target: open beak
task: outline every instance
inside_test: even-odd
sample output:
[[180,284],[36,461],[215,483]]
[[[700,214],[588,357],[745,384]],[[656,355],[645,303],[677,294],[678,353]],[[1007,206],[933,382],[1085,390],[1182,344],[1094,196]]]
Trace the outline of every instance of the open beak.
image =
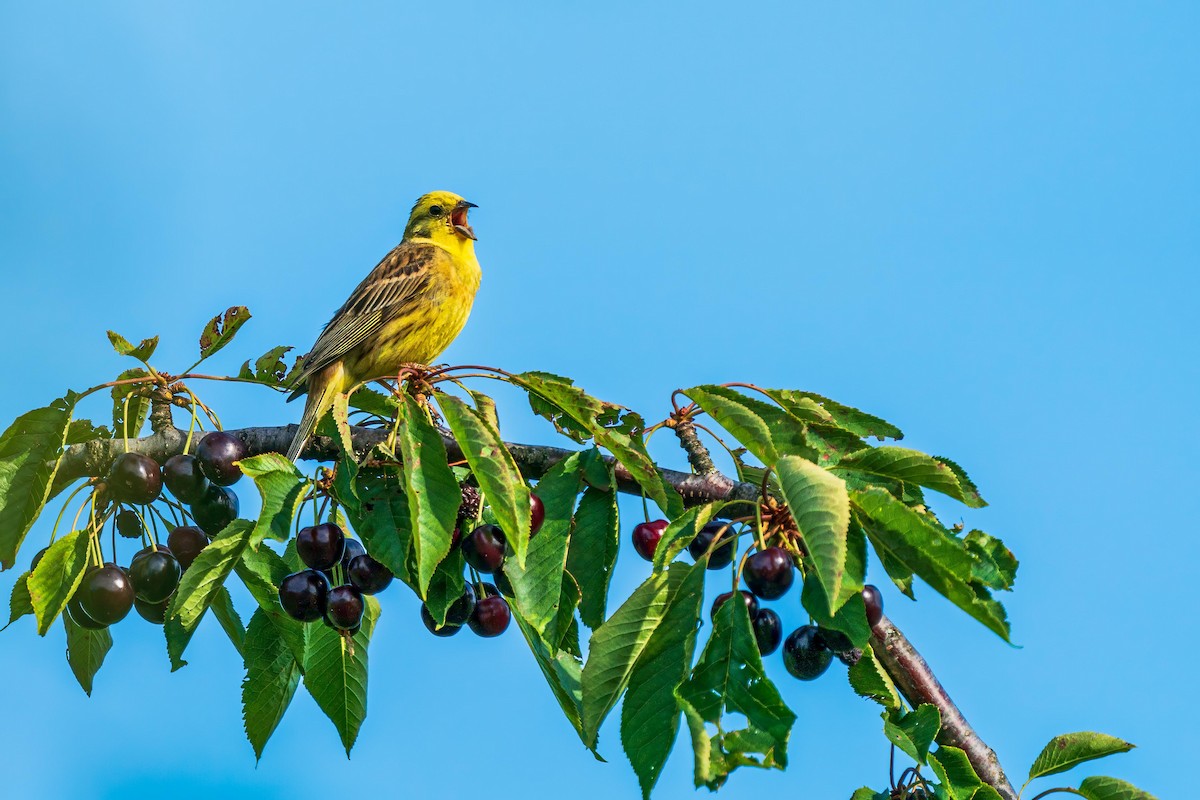
[[451,212],[450,220],[452,225],[456,232],[463,236],[472,240],[478,240],[467,220],[468,210],[477,207],[477,205],[464,200],[459,202]]

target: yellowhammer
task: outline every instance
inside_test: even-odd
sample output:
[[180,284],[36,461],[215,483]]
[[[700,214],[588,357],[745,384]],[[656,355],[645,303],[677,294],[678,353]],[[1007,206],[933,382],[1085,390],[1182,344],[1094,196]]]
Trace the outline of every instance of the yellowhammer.
[[474,250],[475,235],[467,221],[468,210],[476,205],[450,192],[431,192],[421,197],[413,208],[402,240],[359,285],[325,327],[303,364],[291,400],[307,391],[308,396],[299,429],[289,449],[288,458],[296,461],[323,414],[331,408],[335,395],[368,380],[396,375],[405,363],[430,364],[460,333],[469,315],[482,275]]

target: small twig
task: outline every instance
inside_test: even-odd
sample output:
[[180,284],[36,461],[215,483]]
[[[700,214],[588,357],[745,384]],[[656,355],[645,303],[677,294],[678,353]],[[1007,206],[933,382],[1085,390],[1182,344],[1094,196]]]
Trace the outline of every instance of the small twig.
[[704,476],[710,475],[718,472],[707,448],[700,440],[696,432],[695,425],[691,418],[687,417],[675,419],[673,427],[682,447],[686,453],[690,464],[697,474]]

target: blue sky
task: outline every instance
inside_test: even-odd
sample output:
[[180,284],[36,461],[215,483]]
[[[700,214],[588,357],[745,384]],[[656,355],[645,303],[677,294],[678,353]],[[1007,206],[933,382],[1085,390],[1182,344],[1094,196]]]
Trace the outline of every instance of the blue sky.
[[[1017,780],[1050,735],[1087,728],[1114,733],[1140,745],[1102,768],[1168,798],[1195,787],[1182,762],[1200,746],[1182,682],[1198,652],[1193,603],[1196,461],[1181,438],[1195,419],[1200,386],[1194,304],[1200,287],[1200,124],[1197,8],[1191,4],[874,4],[609,4],[591,13],[531,4],[322,4],[42,4],[0,8],[0,285],[5,301],[3,420],[122,370],[102,333],[163,334],[163,367],[186,367],[202,322],[230,304],[248,304],[256,316],[216,365],[228,369],[280,342],[305,349],[342,298],[398,239],[412,199],[431,188],[452,189],[481,205],[473,216],[485,278],[471,321],[445,360],[568,373],[592,392],[661,419],[673,388],[729,379],[818,391],[898,422],[911,446],[951,456],[969,469],[992,505],[964,519],[1004,538],[1023,561],[1015,593],[1005,598],[1019,649],[1008,647],[924,586],[915,605],[884,586],[886,606]],[[3,765],[6,795],[43,798],[278,798],[354,787],[418,797],[636,797],[614,725],[602,732],[603,765],[578,745],[515,631],[498,640],[434,640],[418,625],[416,601],[398,588],[387,593],[372,657],[369,714],[351,762],[312,701],[300,693],[257,768],[240,729],[240,661],[215,625],[206,622],[189,648],[190,667],[170,675],[159,632],[135,619],[124,623],[90,700],[70,677],[59,632],[38,641],[28,620],[0,635],[0,706],[8,723]],[[886,781],[886,752],[875,707],[855,698],[836,669],[815,684],[794,683],[774,661],[774,675],[798,714],[789,773],[737,774],[721,795],[846,797],[854,787]],[[296,421],[300,410],[270,393],[220,387],[208,391],[229,426]],[[502,393],[505,432],[516,440],[549,441],[552,433]],[[656,798],[692,796],[686,736],[665,771]],[[622,554],[617,589],[627,594],[646,569],[629,551]],[[663,436],[654,450],[671,464],[682,461]],[[24,560],[49,532],[39,524]]]

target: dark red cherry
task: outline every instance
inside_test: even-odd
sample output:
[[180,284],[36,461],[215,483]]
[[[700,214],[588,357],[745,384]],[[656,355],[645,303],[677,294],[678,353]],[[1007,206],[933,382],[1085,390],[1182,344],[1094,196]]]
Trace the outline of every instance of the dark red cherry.
[[394,575],[386,566],[369,555],[365,553],[352,559],[346,573],[351,584],[363,594],[374,595],[386,589],[393,582]]
[[303,622],[313,622],[322,618],[326,611],[330,590],[328,581],[321,572],[314,570],[304,570],[285,577],[279,586],[279,597],[282,608],[293,618]]
[[118,513],[115,518],[115,526],[118,534],[124,538],[131,539],[136,539],[141,537],[143,532],[143,527],[141,521],[136,512],[126,509]]
[[881,593],[877,587],[873,585],[865,585],[862,591],[862,597],[864,602],[867,621],[872,628],[879,623],[883,616],[883,606]]
[[220,486],[229,486],[237,482],[242,477],[242,470],[235,463],[248,457],[248,451],[244,442],[231,434],[221,431],[215,431],[206,435],[200,442],[196,450],[196,457],[202,473],[209,481]]
[[298,555],[307,566],[316,570],[329,570],[342,558],[345,548],[345,537],[340,527],[331,523],[322,523],[317,525],[302,528],[298,533],[296,539],[296,547]]
[[[739,593],[743,599],[750,617],[753,618],[759,607],[757,600],[750,592],[741,589]],[[732,597],[733,592],[726,592],[719,595],[715,598],[710,611],[710,619],[714,620],[719,608],[728,600]]]
[[208,542],[208,537],[199,528],[191,526],[180,526],[172,530],[168,537],[168,548],[176,558],[183,570],[187,570]]
[[139,598],[135,597],[134,608],[141,617],[149,622],[160,625],[164,623],[168,607],[170,602],[170,597],[158,603],[149,603]]
[[447,623],[445,626],[438,627],[434,618],[425,605],[421,605],[420,614],[423,623],[428,630],[436,636],[443,637],[449,637],[455,635],[460,632],[462,626]]
[[78,589],[68,602],[67,609],[67,614],[78,626],[91,630],[99,630],[109,627],[105,624],[99,623],[92,619],[83,609],[80,602],[80,593]]
[[197,458],[191,455],[178,454],[169,458],[162,466],[163,482],[173,495],[180,501],[189,505],[198,501],[205,493],[209,486],[209,481],[202,472]]
[[198,527],[210,536],[215,536],[238,517],[240,506],[238,498],[234,491],[211,483],[202,498],[191,506],[192,515]]
[[507,601],[497,593],[479,599],[467,623],[473,632],[482,637],[488,638],[498,636],[506,630],[511,620],[511,612]]
[[634,527],[632,534],[632,542],[635,550],[645,561],[653,561],[656,550],[664,532],[668,525],[668,521],[662,519],[640,523]]
[[787,671],[796,678],[807,681],[814,680],[824,673],[831,663],[832,654],[825,646],[817,626],[807,625],[794,630],[786,639],[783,646],[783,659]]
[[361,624],[365,608],[365,604],[362,593],[351,585],[344,585],[335,587],[329,591],[327,603],[326,619],[336,629],[348,631],[356,631]]
[[159,466],[152,458],[139,453],[127,452],[121,454],[114,460],[106,480],[112,497],[117,501],[135,504],[144,504],[152,502],[160,496],[162,487],[162,477]]
[[747,559],[743,572],[746,584],[755,595],[763,599],[772,600],[782,597],[791,587],[794,581],[794,566],[790,555],[780,547],[769,547],[752,555]]
[[475,607],[477,600],[475,589],[470,583],[465,583],[462,595],[450,605],[446,618],[447,624],[456,625],[464,625],[470,617]]
[[506,541],[501,529],[497,525],[485,524],[479,526],[463,538],[460,548],[467,563],[483,574],[491,574],[500,568],[504,560]]
[[725,522],[716,521],[706,524],[689,545],[688,549],[694,560],[699,560],[708,550],[715,538],[719,536],[723,543],[718,545],[711,553],[708,563],[707,568],[711,570],[722,569],[730,564],[735,554],[735,537],[732,526]]
[[149,549],[137,554],[131,562],[129,572],[137,598],[151,604],[162,602],[171,596],[178,586],[182,570],[180,564],[172,554],[164,549],[153,550]]
[[782,623],[780,617],[772,609],[760,608],[751,618],[752,626],[759,651],[762,656],[771,655],[779,646],[782,639]]
[[132,608],[135,595],[131,580],[124,570],[114,565],[108,565],[93,569],[86,574],[77,592],[80,606],[87,616],[99,624],[112,625],[122,620]]
[[537,494],[531,494],[531,522],[530,535],[531,537],[537,534],[543,525],[545,516],[545,510],[544,505]]

